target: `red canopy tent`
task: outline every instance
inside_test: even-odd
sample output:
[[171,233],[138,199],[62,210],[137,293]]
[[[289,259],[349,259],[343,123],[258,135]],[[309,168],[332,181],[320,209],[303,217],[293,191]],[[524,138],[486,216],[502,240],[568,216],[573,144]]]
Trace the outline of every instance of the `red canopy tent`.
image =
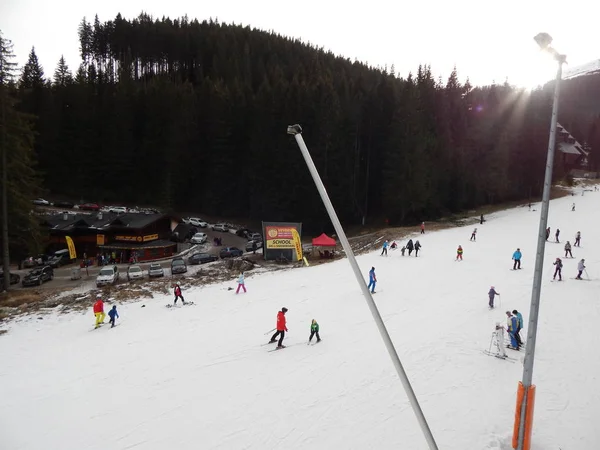
[[318,237],[313,239],[312,241],[312,245],[316,247],[336,247],[336,243],[335,239],[329,237],[324,233]]

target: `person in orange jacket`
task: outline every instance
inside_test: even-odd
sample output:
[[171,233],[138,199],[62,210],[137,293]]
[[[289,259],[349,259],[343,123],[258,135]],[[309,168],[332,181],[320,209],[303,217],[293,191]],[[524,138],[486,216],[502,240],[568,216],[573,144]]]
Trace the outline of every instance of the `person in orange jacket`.
[[276,333],[273,335],[269,343],[274,343],[279,335],[279,340],[277,348],[284,348],[283,344],[282,344],[285,334],[288,330],[286,326],[286,319],[285,315],[288,310],[286,307],[283,307],[281,311],[278,312],[277,317]]
[[93,307],[93,311],[96,318],[95,327],[96,328],[98,328],[104,321],[105,316],[104,309],[104,304],[101,298],[100,294],[97,295],[97,300],[94,304]]

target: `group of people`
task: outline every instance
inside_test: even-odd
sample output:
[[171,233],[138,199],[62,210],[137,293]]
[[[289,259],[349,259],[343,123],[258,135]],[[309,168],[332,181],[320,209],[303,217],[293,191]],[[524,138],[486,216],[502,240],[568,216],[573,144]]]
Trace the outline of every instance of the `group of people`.
[[[401,252],[402,256],[405,256],[405,253],[408,249],[408,256],[411,256],[413,251],[415,252],[415,257],[418,257],[418,253],[422,246],[418,239],[413,243],[413,239],[409,239],[406,245],[401,248]],[[394,250],[398,249],[398,245],[395,241],[390,245],[388,240],[385,240],[382,247],[382,251],[380,256],[388,256],[388,247]]]
[[[274,343],[277,341],[278,345],[277,346],[278,349],[285,348],[285,345],[283,345],[283,341],[286,333],[288,331],[286,318],[286,314],[288,310],[285,306],[277,313],[275,333],[271,338],[268,343]],[[318,322],[314,319],[312,319],[310,327],[310,333],[308,341],[309,345],[316,335],[317,343],[321,341],[319,333],[320,328]]]
[[514,309],[512,312],[506,310],[507,322],[506,329],[501,323],[497,322],[495,328],[492,338],[496,343],[498,356],[505,358],[507,357],[505,346],[504,331],[506,330],[509,336],[510,343],[507,347],[518,351],[523,345],[522,339],[520,335],[520,332],[523,327],[523,318],[521,313]]
[[[104,303],[101,294],[97,294],[97,299],[93,306],[93,312],[96,318],[95,325],[95,329],[99,328],[104,322],[106,315],[104,312]],[[109,322],[111,325],[112,329],[115,325],[116,318],[119,318],[116,305],[113,305],[111,309],[108,313],[109,317]]]

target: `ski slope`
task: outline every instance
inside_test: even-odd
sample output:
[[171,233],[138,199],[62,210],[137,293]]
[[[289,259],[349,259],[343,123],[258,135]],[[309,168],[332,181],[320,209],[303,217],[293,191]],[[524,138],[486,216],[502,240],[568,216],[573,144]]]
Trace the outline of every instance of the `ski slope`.
[[[9,333],[0,337],[0,448],[8,450],[301,449],[427,449],[425,441],[347,261],[342,261],[276,273],[246,274],[247,294],[234,295],[235,277],[228,283],[190,290],[182,294],[197,305],[166,309],[170,295],[119,306],[119,326],[92,331],[94,319],[90,306],[89,313],[32,317],[9,325]],[[506,322],[505,310],[521,310],[527,326],[540,207],[537,203],[530,212],[525,206],[491,215],[478,228],[477,243],[469,241],[473,225],[416,236],[424,246],[418,258],[401,256],[399,249],[382,258],[377,251],[358,258],[365,275],[375,265],[378,280],[376,301],[441,450],[509,449],[513,424],[516,388],[522,374],[521,353],[506,350],[516,363],[486,356],[495,322]],[[573,249],[574,259],[564,259],[563,283],[551,282],[553,259],[564,256],[563,244],[547,243],[534,380],[537,387],[533,450],[590,450],[600,448],[600,334],[597,330],[600,322],[600,191],[576,195],[551,202],[549,226],[573,243],[576,230],[582,232],[582,247]],[[264,333],[275,327],[276,312],[283,306],[288,307],[287,349],[271,352]],[[310,322],[314,317],[320,323],[322,343],[307,347]],[[575,281],[577,260],[585,257],[591,281]],[[487,306],[490,284],[501,294],[502,307],[489,311]],[[521,250],[523,270],[511,271],[511,255],[518,246]],[[457,245],[464,247],[464,262],[454,262]]]

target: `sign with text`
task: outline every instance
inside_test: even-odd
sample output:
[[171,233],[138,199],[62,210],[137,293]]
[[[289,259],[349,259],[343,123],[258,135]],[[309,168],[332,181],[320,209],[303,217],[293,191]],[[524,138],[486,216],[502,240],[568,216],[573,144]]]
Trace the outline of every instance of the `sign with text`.
[[263,235],[265,240],[264,245],[264,255],[266,260],[277,259],[302,260],[302,248],[300,235],[301,231],[301,223],[289,223],[263,222]]
[[153,234],[151,235],[147,235],[143,237],[143,242],[146,242],[156,240],[160,237],[159,236],[158,234]]
[[97,241],[96,239],[97,246],[101,246],[105,245],[105,235],[99,234],[97,234]]
[[142,236],[116,236],[115,239],[116,241],[129,242],[142,242],[143,239]]

